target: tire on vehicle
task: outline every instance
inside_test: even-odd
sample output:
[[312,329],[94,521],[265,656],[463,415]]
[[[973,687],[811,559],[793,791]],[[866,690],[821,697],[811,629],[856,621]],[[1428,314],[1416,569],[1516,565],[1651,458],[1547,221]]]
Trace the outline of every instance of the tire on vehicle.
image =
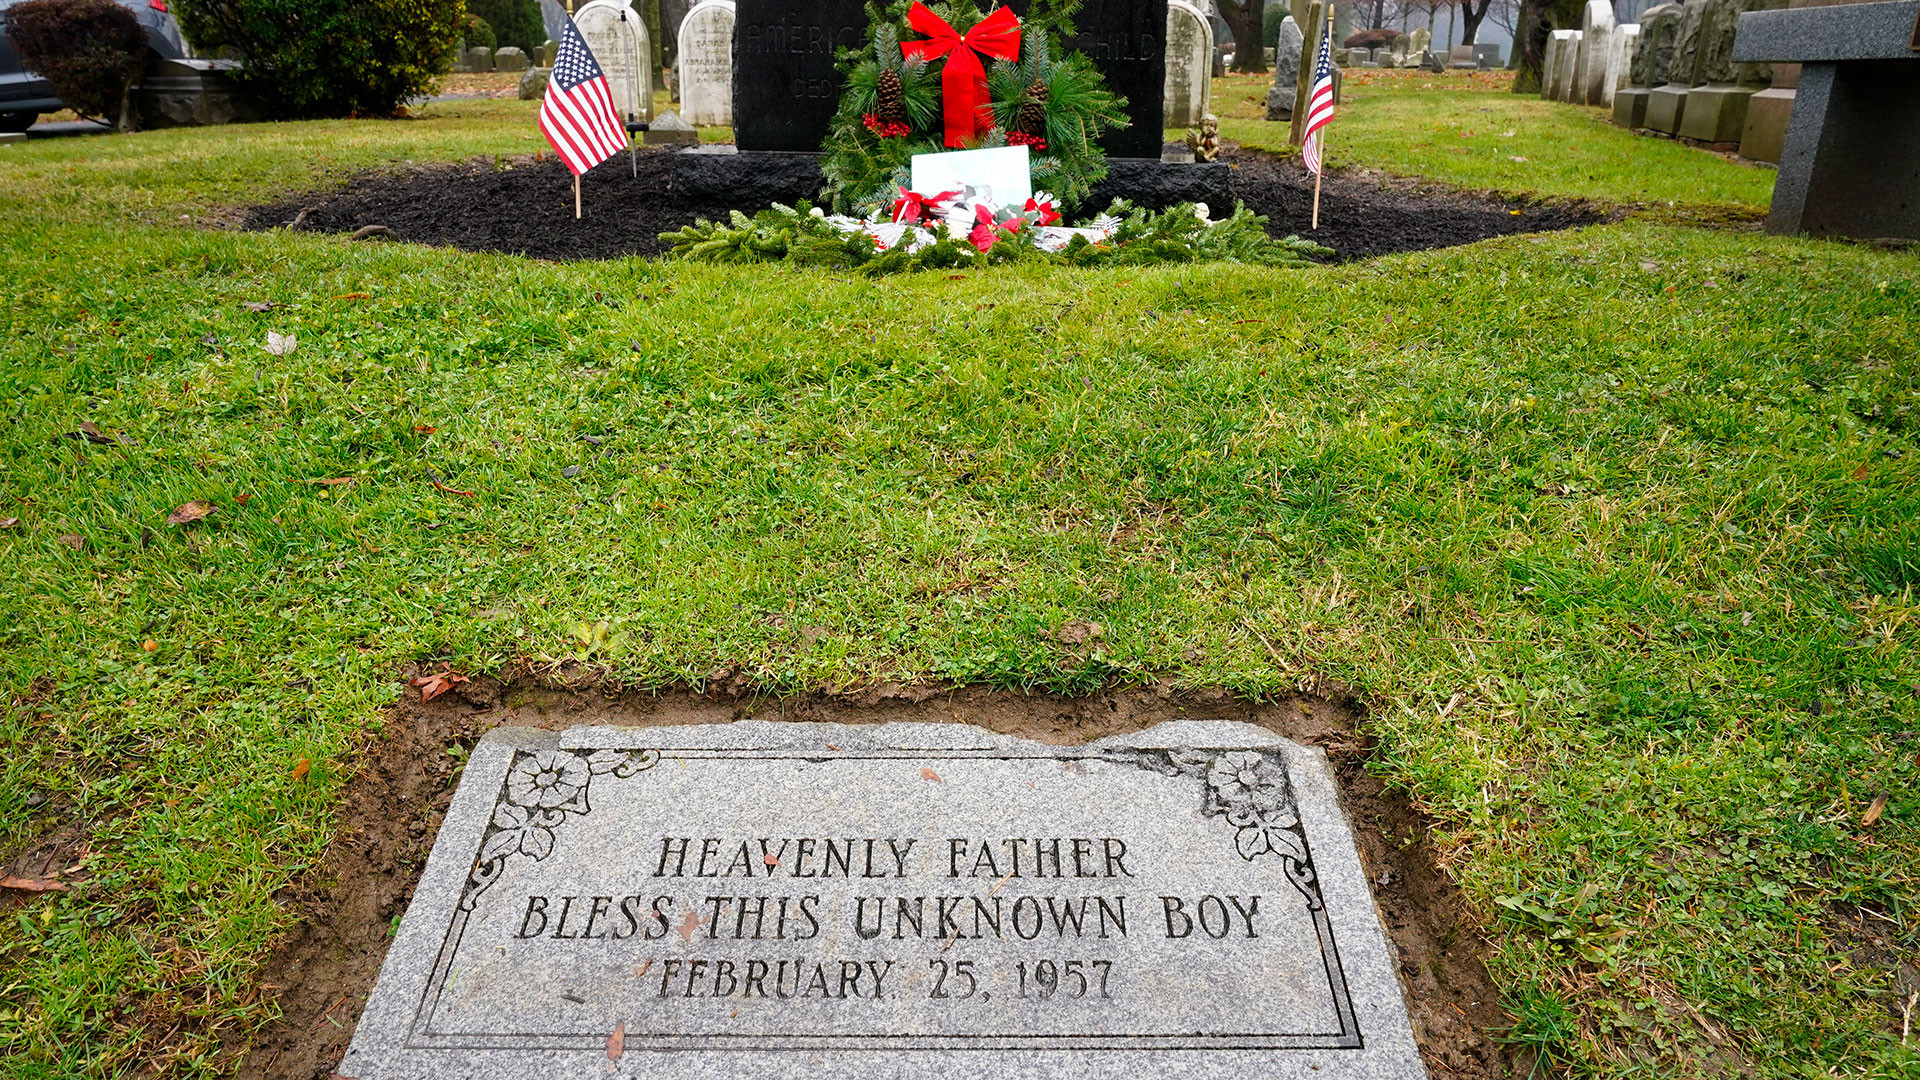
[[27,131],[38,118],[38,112],[10,112],[0,114],[0,133],[19,133]]

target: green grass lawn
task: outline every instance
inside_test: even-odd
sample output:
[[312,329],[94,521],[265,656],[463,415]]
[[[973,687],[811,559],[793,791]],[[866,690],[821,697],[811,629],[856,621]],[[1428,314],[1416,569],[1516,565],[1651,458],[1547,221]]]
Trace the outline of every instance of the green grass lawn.
[[[623,261],[566,265],[304,234],[234,234],[197,222],[362,166],[530,150],[526,102],[431,106],[421,120],[217,129],[0,147],[0,522],[0,660],[0,851],[30,844],[54,807],[91,822],[90,852],[72,890],[20,902],[0,919],[0,1077],[216,1075],[218,1041],[272,1016],[252,976],[287,914],[271,898],[328,844],[335,797],[412,663],[491,673],[521,660],[587,658],[622,683],[660,686],[735,665],[773,692],[923,678],[1064,690],[1163,679],[1259,696],[1335,679],[1361,696],[1381,771],[1434,817],[1448,865],[1479,914],[1517,1041],[1543,1054],[1543,1075],[1916,1077],[1920,1054],[1899,1035],[1908,986],[1840,928],[1860,908],[1911,957],[1920,895],[1920,603],[1920,264],[1911,253],[1639,221],[1301,272],[1218,265],[1094,271],[1018,268],[868,281],[830,272]],[[1484,93],[1356,90],[1336,144],[1416,168],[1403,115],[1478,110],[1578,128],[1587,112]],[[1652,201],[1751,207],[1758,174],[1675,145],[1595,130]],[[1049,634],[1075,618],[1107,628],[1092,660],[1065,655]],[[1542,132],[1534,191],[1582,195]],[[1432,176],[1491,185],[1504,167],[1437,155]],[[167,526],[170,509],[203,498],[219,509],[197,525]],[[67,439],[85,421],[130,443]],[[298,337],[290,357],[264,351],[269,331]],[[609,622],[585,653],[576,626]]]
[[[1347,69],[1342,102],[1329,133],[1327,157],[1332,166],[1359,166],[1431,178],[1459,186],[1655,207],[1703,207],[1765,211],[1775,175],[1771,168],[1735,161],[1670,140],[1634,134],[1611,124],[1608,112],[1509,93],[1509,73]],[[1287,151],[1288,125],[1264,120],[1268,76],[1231,76],[1214,80],[1213,108],[1222,121],[1222,135],[1250,147]]]

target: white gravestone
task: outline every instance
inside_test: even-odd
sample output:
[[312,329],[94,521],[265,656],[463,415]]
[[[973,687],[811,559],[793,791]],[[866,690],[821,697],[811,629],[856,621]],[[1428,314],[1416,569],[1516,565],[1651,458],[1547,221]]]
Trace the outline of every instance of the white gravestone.
[[590,0],[575,11],[574,20],[607,79],[615,106],[628,123],[648,123],[653,117],[652,75],[650,41],[641,13],[619,0]]
[[734,0],[701,0],[686,15],[679,27],[677,80],[680,92],[683,118],[689,123],[698,126],[732,126],[732,44],[736,18]]
[[1214,46],[1211,26],[1201,10],[1185,0],[1169,0],[1167,8],[1163,110],[1165,128],[1187,128],[1197,126],[1210,106],[1212,61]]
[[831,725],[747,722],[688,728],[495,729],[475,748],[338,1073],[361,1080],[670,1080],[981,1077],[1008,1080],[1267,1077],[1322,1080],[1426,1080],[1388,943],[1324,753],[1247,724],[1184,721],[1076,747],[1045,746],[958,724]]
[[1570,93],[1581,32],[1573,30],[1552,31],[1549,45],[1557,45],[1552,52],[1552,63],[1548,96],[1554,100],[1566,102],[1571,100]]
[[1617,91],[1628,87],[1630,80],[1630,69],[1639,44],[1640,26],[1636,22],[1617,26],[1612,37],[1612,45],[1605,73],[1603,105],[1612,109]]
[[1610,105],[1610,95],[1604,92],[1605,73],[1611,52],[1615,21],[1611,0],[1588,0],[1583,13],[1582,34],[1576,56],[1575,69],[1567,100],[1574,104],[1601,105],[1603,97]]

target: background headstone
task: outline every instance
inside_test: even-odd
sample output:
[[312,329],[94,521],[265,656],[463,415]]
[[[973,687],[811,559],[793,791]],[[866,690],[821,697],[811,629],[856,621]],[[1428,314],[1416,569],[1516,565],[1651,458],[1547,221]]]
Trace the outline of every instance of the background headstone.
[[689,11],[679,27],[676,82],[680,95],[682,117],[690,124],[698,126],[730,126],[732,122],[732,76],[735,6],[732,0],[703,0]]
[[[1768,87],[1755,93],[1748,101],[1747,115],[1739,153],[1750,159],[1776,163],[1780,161],[1800,74],[1800,65],[1795,63],[1769,64],[1771,77]],[[1842,0],[1789,0],[1788,7],[1794,9],[1819,6],[1830,6]]]
[[1641,27],[1636,22],[1615,27],[1604,76],[1604,99],[1600,104],[1609,109],[1614,107],[1618,91],[1626,86],[1632,58],[1637,50]]
[[1388,47],[1389,56],[1392,66],[1397,67],[1409,66],[1409,59],[1412,53],[1412,40],[1410,35],[1404,34],[1397,34],[1391,41]]
[[1553,31],[1549,39],[1549,45],[1552,49],[1550,69],[1546,96],[1553,100],[1567,102],[1571,100],[1571,92],[1581,33],[1576,30]]
[[649,123],[653,117],[652,72],[652,52],[646,28],[640,13],[621,0],[591,0],[575,11],[574,20],[607,79],[615,107],[627,123]]
[[499,49],[494,55],[495,67],[497,71],[512,73],[523,72],[529,68],[528,58],[525,52],[517,47],[507,46]]
[[1198,125],[1202,116],[1209,112],[1212,63],[1215,53],[1211,26],[1202,11],[1185,0],[1169,0],[1165,28],[1165,77],[1163,95],[1163,128],[1188,128]]
[[1701,38],[1710,0],[1685,0],[1681,7],[1673,44],[1666,67],[1666,81],[1654,87],[1649,94],[1645,122],[1648,129],[1668,134],[1678,134],[1683,121],[1690,89],[1698,83]]
[[1473,47],[1469,45],[1456,45],[1451,48],[1449,56],[1448,67],[1455,69],[1473,69],[1478,67],[1478,62]]
[[652,121],[643,139],[646,145],[694,146],[700,143],[695,129],[677,114],[670,110],[662,113]]
[[1485,70],[1495,70],[1501,67],[1501,60],[1500,45],[1496,42],[1478,42],[1473,45],[1474,55],[1480,69]]
[[520,100],[540,100],[544,95],[551,76],[551,69],[546,67],[530,67],[522,75],[519,81],[517,93]]
[[558,41],[553,39],[547,39],[541,46],[539,52],[539,66],[547,68],[553,67],[557,59]]
[[1291,120],[1303,42],[1300,28],[1290,14],[1283,18],[1279,28],[1273,66],[1274,80],[1267,94],[1266,119],[1270,121]]
[[1414,30],[1410,36],[1409,45],[1409,54],[1416,65],[1426,63],[1426,54],[1430,50],[1431,39],[1431,32],[1428,28],[1422,27]]
[[471,72],[491,72],[493,68],[492,48],[483,46],[477,46],[467,50],[467,69]]
[[1615,21],[1611,0],[1587,0],[1583,13],[1581,36],[1576,54],[1575,68],[1567,99],[1571,104],[1598,105],[1607,96],[1604,90],[1605,70],[1611,50]]

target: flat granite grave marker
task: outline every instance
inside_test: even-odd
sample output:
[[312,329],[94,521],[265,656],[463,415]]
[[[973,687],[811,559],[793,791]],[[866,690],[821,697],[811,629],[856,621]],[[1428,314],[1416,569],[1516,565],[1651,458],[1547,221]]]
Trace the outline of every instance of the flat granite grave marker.
[[872,727],[748,722],[704,727],[491,731],[475,749],[338,1074],[360,1080],[468,1077],[929,1077],[955,1071],[998,1078],[1425,1078],[1392,959],[1324,754],[1248,724],[1186,721],[1072,748],[1037,744],[962,725],[894,724]]

